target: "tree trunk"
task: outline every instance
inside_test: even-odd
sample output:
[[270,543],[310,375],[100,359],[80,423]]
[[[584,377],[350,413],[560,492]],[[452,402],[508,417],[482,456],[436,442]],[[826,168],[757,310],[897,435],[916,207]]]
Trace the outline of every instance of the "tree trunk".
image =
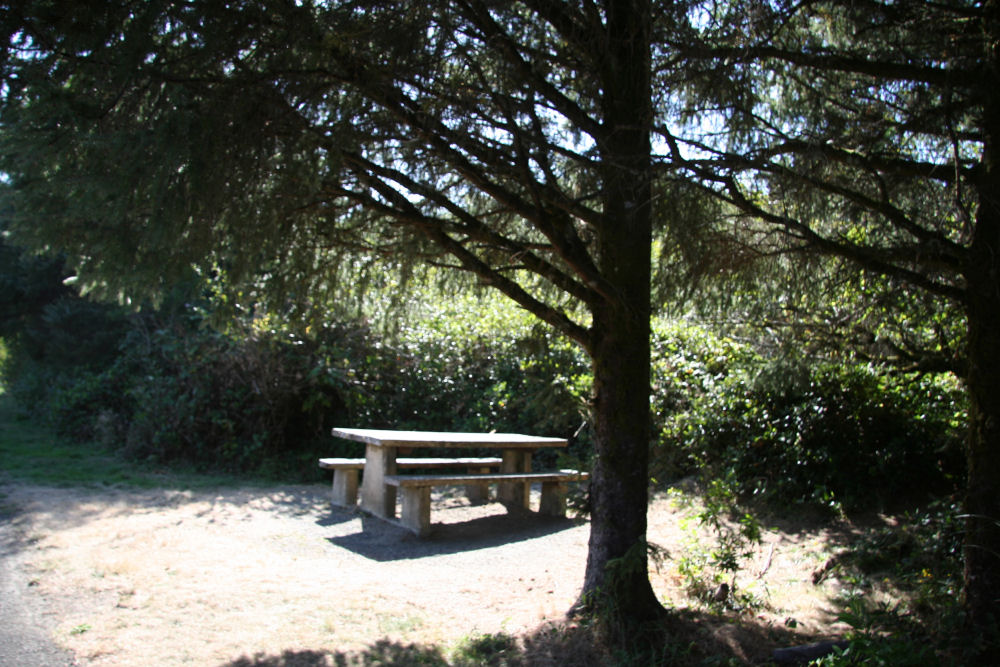
[[610,310],[599,319],[606,320],[601,327],[595,321],[595,330],[599,335],[593,354],[594,382],[595,456],[591,487],[591,531],[582,602],[615,623],[631,626],[659,618],[664,611],[653,592],[648,579],[646,537],[648,497],[649,407],[649,333],[648,316],[643,322],[637,315]]
[[648,581],[646,536],[648,497],[648,457],[650,437],[650,341],[651,185],[650,136],[651,119],[649,3],[638,1],[608,2],[606,19],[608,40],[603,68],[603,111],[607,133],[599,144],[605,169],[603,174],[604,220],[597,237],[600,269],[613,292],[594,308],[591,353],[594,375],[595,460],[591,488],[591,533],[582,602],[619,628],[629,628],[661,617],[664,612]]
[[[976,629],[985,630],[1000,621],[1000,296],[996,291],[1000,285],[994,276],[991,293],[974,295],[968,312],[969,326],[969,371],[967,382],[970,399],[970,424],[967,447],[968,476],[965,503],[967,517],[964,550],[964,588],[965,606],[970,624]],[[993,272],[1000,271],[1000,259],[995,254],[991,261]],[[1000,244],[993,246],[1000,252]]]
[[987,40],[988,77],[983,87],[987,100],[984,106],[984,150],[976,180],[979,201],[975,230],[965,274],[967,283],[968,365],[967,387],[970,398],[969,432],[967,445],[966,532],[964,548],[964,602],[970,624],[976,632],[985,631],[1000,620],[1000,116],[1000,52],[994,44],[1000,28],[996,2],[987,2],[985,33],[994,37]]

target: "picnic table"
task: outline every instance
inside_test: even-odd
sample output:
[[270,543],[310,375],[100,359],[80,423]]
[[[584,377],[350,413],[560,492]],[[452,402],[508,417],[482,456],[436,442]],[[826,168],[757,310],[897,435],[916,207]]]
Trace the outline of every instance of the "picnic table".
[[[363,443],[366,447],[361,492],[361,509],[390,521],[395,518],[396,494],[397,487],[403,492],[403,524],[420,534],[425,534],[429,526],[429,492],[431,486],[453,484],[498,483],[498,500],[507,504],[527,508],[529,503],[530,483],[543,483],[543,511],[557,514],[560,508],[565,512],[564,495],[565,482],[586,479],[586,473],[563,471],[548,473],[532,473],[532,452],[543,447],[567,447],[567,439],[504,433],[474,433],[413,431],[338,427],[331,431],[335,437]],[[464,475],[397,475],[397,455],[421,448],[452,449],[498,449],[501,459],[499,472]],[[412,467],[413,460],[405,459]]]

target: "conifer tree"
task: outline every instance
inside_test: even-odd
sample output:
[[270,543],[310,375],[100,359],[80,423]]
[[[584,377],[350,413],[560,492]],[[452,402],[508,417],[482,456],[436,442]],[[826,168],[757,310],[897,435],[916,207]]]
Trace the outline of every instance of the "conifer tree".
[[585,349],[593,360],[595,452],[591,491],[591,539],[580,607],[631,625],[659,618],[664,613],[648,582],[645,539],[648,479],[651,233],[651,8],[648,0],[611,0],[570,4],[559,1],[394,3],[376,1],[108,2],[103,0],[64,7],[43,1],[21,3],[5,16],[1,170],[9,176],[13,224],[19,240],[64,249],[83,283],[94,291],[125,297],[154,293],[194,266],[281,307],[329,299],[344,259],[356,252],[429,263],[468,274],[503,293]]

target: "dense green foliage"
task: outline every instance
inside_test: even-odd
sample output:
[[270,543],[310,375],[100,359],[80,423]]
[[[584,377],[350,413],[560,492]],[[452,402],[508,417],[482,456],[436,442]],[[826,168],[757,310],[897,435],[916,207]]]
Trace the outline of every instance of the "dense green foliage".
[[0,337],[8,337],[30,324],[40,313],[41,308],[62,296],[70,294],[72,290],[61,282],[67,276],[62,258],[47,256],[32,256],[5,242],[4,226],[0,222]]
[[772,502],[863,508],[905,498],[913,492],[950,491],[961,484],[965,397],[957,383],[948,375],[899,374],[865,364],[803,359],[785,354],[766,358],[732,339],[715,337],[694,326],[675,326],[656,329],[654,402],[660,434],[654,444],[654,476],[666,479],[696,472],[706,477],[730,480],[743,498],[758,497]]
[[[334,424],[423,429],[506,430],[572,436],[584,422],[582,402],[567,383],[587,370],[576,349],[534,330],[467,337],[462,330],[444,331],[429,324],[405,330],[406,338],[391,339],[358,325],[332,326],[306,336],[251,325],[224,333],[213,329],[196,313],[185,318],[136,315],[74,299],[56,301],[45,308],[38,324],[13,338],[13,351],[3,370],[12,394],[33,416],[51,423],[60,433],[81,440],[96,440],[138,459],[187,462],[211,469],[284,475],[289,479],[316,478],[315,457],[353,451],[358,446],[332,440],[328,431]],[[68,320],[77,323],[76,329],[62,329]],[[44,342],[45,356],[32,354]],[[81,349],[94,356],[74,356]],[[572,452],[585,455],[582,444]],[[108,335],[117,326],[118,336]]]
[[[82,283],[111,297],[161,296],[192,269],[217,280],[234,303],[300,316],[337,305],[358,255],[395,258],[401,266],[423,261],[474,275],[581,345],[593,360],[595,547],[590,552],[585,591],[605,590],[607,564],[642,543],[649,430],[650,255],[692,264],[673,274],[684,277],[750,264],[779,253],[838,256],[846,274],[879,276],[856,302],[879,312],[856,328],[857,318],[834,309],[817,318],[833,335],[857,338],[874,361],[889,356],[917,370],[962,372],[970,395],[967,514],[969,607],[983,620],[1000,594],[999,25],[994,0],[944,0],[937,3],[606,0],[581,4],[481,0],[395,7],[384,2],[107,2],[58,12],[45,0],[21,3],[2,17],[2,168],[13,230],[39,248],[55,245],[70,257]],[[902,428],[912,408],[904,383],[887,383],[864,370],[807,370],[775,384],[758,371],[697,425],[715,445],[694,462],[734,461],[764,483],[747,490],[772,492],[801,467],[828,498],[854,501],[851,453],[816,454],[835,450],[830,436],[843,422],[874,458],[923,481],[940,465],[934,456],[917,448],[926,470],[902,454],[897,440],[936,438],[941,415],[961,413],[960,405],[931,409],[927,428]],[[242,406],[242,379],[196,391],[177,368],[238,378],[245,355],[200,343],[162,346],[168,396]],[[461,369],[440,361],[440,350],[388,350],[414,369],[430,365],[428,386],[444,402],[467,399],[448,383]],[[397,396],[390,372],[366,378],[373,416],[392,395],[397,419],[442,411],[432,397],[413,410]],[[640,570],[613,594],[636,618],[662,616]],[[237,431],[224,414],[195,420],[226,441]],[[679,470],[690,466],[692,439],[669,435]],[[699,395],[655,401],[709,410]],[[462,418],[499,419],[490,406],[471,406]],[[728,386],[709,362],[709,377],[684,379]],[[473,390],[511,385],[505,372]],[[666,299],[688,280],[662,280]],[[750,424],[729,436],[724,418]]]
[[118,453],[89,443],[81,443],[55,433],[50,426],[26,414],[24,408],[0,387],[0,458],[3,462],[3,479],[42,485],[71,486],[102,486],[158,488],[167,484],[175,488],[206,488],[224,484],[237,485],[255,484],[258,480],[244,476],[207,475],[182,466],[171,466],[168,470],[160,463],[127,460]]
[[706,398],[696,409],[696,413],[677,423],[679,437],[687,441],[685,450],[697,464],[731,475],[743,495],[758,495],[784,502],[796,502],[860,508],[902,500],[914,493],[949,491],[960,481],[962,445],[963,400],[957,389],[929,378],[898,378],[878,374],[865,366],[793,368],[779,361],[776,368],[764,368],[746,384],[725,387],[727,391]]
[[[260,317],[219,332],[193,306],[174,315],[139,315],[73,298],[60,297],[41,308],[38,317],[14,336],[5,374],[11,393],[26,407],[68,436],[102,442],[134,458],[193,463],[210,469],[282,475],[289,479],[316,478],[315,457],[352,452],[353,445],[328,437],[333,424],[422,429],[530,432],[574,438],[569,455],[585,462],[590,456],[587,400],[592,372],[580,350],[494,301],[460,297],[422,310],[391,336],[358,324],[330,326],[297,334]],[[748,345],[691,324],[661,321],[653,330],[653,484],[665,484],[684,476],[726,480],[743,498],[851,509],[901,499],[913,490],[947,492],[960,485],[963,393],[947,376],[894,374],[868,365],[767,358]]]

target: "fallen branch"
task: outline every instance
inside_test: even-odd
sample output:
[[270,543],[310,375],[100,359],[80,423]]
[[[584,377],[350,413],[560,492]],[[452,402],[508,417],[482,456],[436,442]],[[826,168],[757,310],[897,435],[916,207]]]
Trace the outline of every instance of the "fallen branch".
[[776,543],[772,542],[770,546],[769,552],[763,567],[755,579],[760,580],[766,573],[769,570],[774,552]]

